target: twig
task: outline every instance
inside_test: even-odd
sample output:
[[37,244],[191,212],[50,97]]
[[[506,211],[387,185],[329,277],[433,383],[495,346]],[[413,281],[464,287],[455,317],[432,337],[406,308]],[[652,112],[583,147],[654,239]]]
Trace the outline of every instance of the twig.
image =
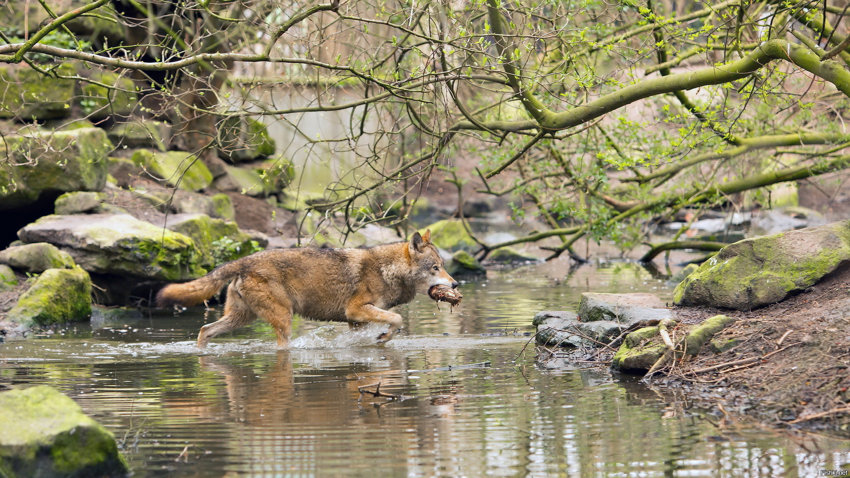
[[[381,382],[380,381],[377,383],[368,385],[358,386],[358,390],[361,395],[365,393],[370,394],[375,397],[380,397],[387,398],[391,400],[399,400],[401,397],[401,395],[390,394],[384,393],[380,391]],[[375,387],[374,391],[365,389],[369,387]]]
[[771,356],[794,346],[801,344],[803,342],[797,342],[771,352],[760,357],[753,357],[724,363],[691,371],[690,373],[697,374],[706,372],[730,366],[736,366],[747,365],[765,360]]
[[777,342],[777,347],[780,347],[783,342],[787,336],[791,334],[794,330],[793,329],[789,329],[789,330],[785,332]]
[[177,457],[174,461],[179,462],[182,458],[184,463],[188,462],[188,450],[191,445],[187,444],[184,448],[183,450]]
[[788,424],[794,424],[815,419],[837,414],[841,413],[850,412],[850,406],[846,405],[845,406],[833,408],[833,409],[822,412],[812,414],[803,416],[788,422]]

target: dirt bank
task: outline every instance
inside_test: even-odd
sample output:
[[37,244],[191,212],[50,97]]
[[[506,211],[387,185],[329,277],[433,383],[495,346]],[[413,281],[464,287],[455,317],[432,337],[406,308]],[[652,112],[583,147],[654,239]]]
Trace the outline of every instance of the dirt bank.
[[681,322],[694,323],[722,312],[739,320],[715,336],[716,343],[731,347],[720,353],[705,351],[691,360],[676,363],[664,373],[651,378],[651,384],[687,391],[687,395],[708,406],[721,406],[720,412],[746,415],[771,424],[835,432],[843,436],[850,436],[850,324],[850,264],[846,264],[805,292],[768,307],[746,312],[701,308],[680,308],[675,311]]

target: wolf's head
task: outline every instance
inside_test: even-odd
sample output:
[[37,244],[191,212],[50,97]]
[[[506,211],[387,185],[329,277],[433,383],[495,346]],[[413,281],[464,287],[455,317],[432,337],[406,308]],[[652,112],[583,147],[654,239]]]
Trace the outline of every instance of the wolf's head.
[[413,274],[415,278],[417,291],[426,293],[431,286],[438,285],[444,285],[449,287],[456,288],[459,284],[446,271],[444,267],[444,263],[437,249],[430,241],[430,230],[426,230],[424,234],[420,235],[419,232],[415,232],[408,244],[413,270]]

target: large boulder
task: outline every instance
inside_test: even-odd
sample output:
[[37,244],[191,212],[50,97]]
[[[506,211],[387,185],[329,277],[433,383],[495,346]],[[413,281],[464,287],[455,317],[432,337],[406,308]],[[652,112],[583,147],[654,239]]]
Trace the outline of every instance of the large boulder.
[[[66,63],[57,67],[55,72],[63,79],[42,74],[28,66],[8,65],[0,66],[0,118],[12,118],[20,120],[44,120],[64,118],[70,114],[75,92],[75,80],[66,78],[74,76],[76,72],[72,64]],[[6,10],[5,6],[0,11]]]
[[671,312],[659,298],[653,294],[645,293],[628,293],[624,294],[602,293],[587,293],[582,293],[578,311],[579,316],[583,322],[588,322],[604,320],[608,320],[630,325],[642,321],[667,319],[671,317]]
[[467,232],[461,220],[457,219],[448,219],[436,222],[419,231],[420,233],[424,233],[427,228],[431,231],[431,242],[440,248],[453,252],[460,250],[464,250],[468,252],[474,252],[480,247]]
[[576,314],[568,311],[540,311],[534,317],[532,323],[537,327],[536,340],[537,344],[564,347],[599,347],[609,344],[625,330],[627,326],[616,321],[602,320],[591,322],[580,322]]
[[275,142],[270,136],[265,125],[260,121],[254,119],[236,116],[224,118],[218,125],[219,138],[218,145],[218,153],[219,157],[235,162],[249,161],[270,156],[275,153]]
[[126,476],[129,472],[127,464],[119,453],[113,434],[83,412],[75,402],[50,386],[41,385],[24,389],[16,389],[0,393],[0,447],[0,475],[11,477],[41,477]]
[[36,201],[43,192],[100,191],[105,187],[107,172],[107,156],[114,148],[103,130],[96,128],[82,128],[70,131],[40,132],[30,133],[24,136],[7,136],[0,146],[0,162],[0,209],[17,207]]
[[747,310],[779,302],[794,292],[806,289],[837,268],[841,263],[850,260],[850,220],[823,226],[792,231],[775,235],[744,240],[725,247],[679,284],[674,291],[674,303],[681,305],[703,305],[741,310]]
[[108,130],[108,136],[115,144],[117,148],[125,147],[132,148],[155,148],[161,151],[165,151],[170,140],[171,134],[171,126],[169,123],[139,118],[135,118],[126,122],[118,123]]
[[207,271],[201,265],[202,257],[191,238],[124,214],[90,214],[92,215],[45,216],[21,229],[18,234],[23,242],[49,242],[68,252],[81,267],[92,273],[123,275],[169,281],[193,279],[202,275]]
[[161,152],[156,152],[148,150],[139,150],[133,154],[131,160],[137,165],[141,167],[167,185],[191,191],[198,191],[209,187],[213,180],[212,174],[205,164],[194,154],[179,151]]
[[87,272],[78,266],[71,269],[49,269],[45,271],[38,277],[33,285],[19,298],[17,303],[6,315],[6,321],[26,328],[81,321],[88,319],[91,313],[91,281]]
[[73,268],[75,265],[73,258],[67,253],[48,243],[42,242],[9,247],[0,252],[0,263],[6,264],[14,268],[25,272],[34,273],[40,273],[50,269],[60,269]]
[[114,116],[125,117],[129,115],[138,102],[138,98],[135,92],[136,87],[133,81],[129,78],[110,71],[102,70],[94,70],[86,73],[90,81],[82,81],[80,85],[80,95],[77,99],[84,114],[94,120],[99,120]]
[[203,214],[180,214],[168,216],[168,229],[185,235],[191,238],[202,255],[201,263],[204,267],[211,269],[223,263],[237,259],[261,250],[260,245],[247,234],[240,231],[236,223],[219,219],[215,219]]

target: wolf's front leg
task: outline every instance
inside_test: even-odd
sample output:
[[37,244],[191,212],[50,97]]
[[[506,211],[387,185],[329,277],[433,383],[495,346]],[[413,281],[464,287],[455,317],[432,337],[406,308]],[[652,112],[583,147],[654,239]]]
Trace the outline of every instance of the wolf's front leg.
[[349,306],[346,310],[346,315],[347,319],[354,322],[365,323],[371,322],[386,323],[390,326],[388,331],[378,336],[378,343],[383,343],[389,341],[401,327],[403,322],[401,316],[396,313],[381,309],[371,304],[355,304]]

